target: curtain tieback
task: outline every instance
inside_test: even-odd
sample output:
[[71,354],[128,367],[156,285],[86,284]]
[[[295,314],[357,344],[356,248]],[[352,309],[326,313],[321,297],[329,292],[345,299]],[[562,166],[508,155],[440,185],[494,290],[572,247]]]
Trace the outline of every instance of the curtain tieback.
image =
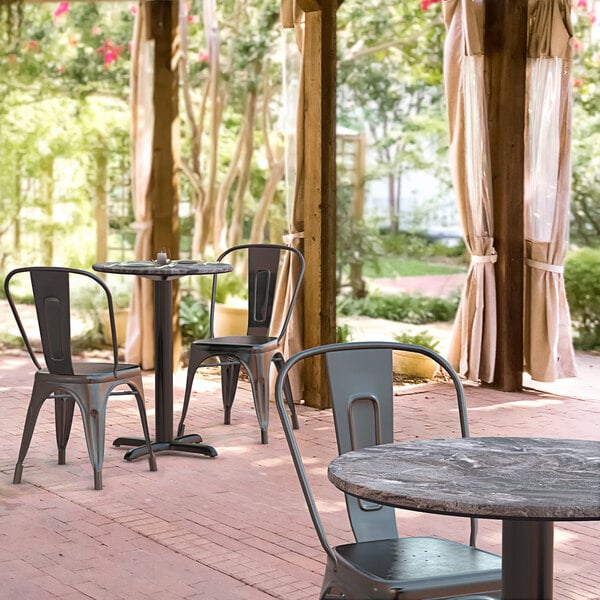
[[293,241],[297,239],[303,239],[304,237],[304,232],[293,232],[295,233],[290,233],[283,236],[283,243],[289,246],[292,245]]
[[527,258],[525,260],[527,266],[541,270],[560,274],[564,273],[564,267],[560,265],[556,265],[548,263],[544,263]]
[[497,254],[496,253],[488,255],[471,255],[471,264],[490,263],[497,263]]

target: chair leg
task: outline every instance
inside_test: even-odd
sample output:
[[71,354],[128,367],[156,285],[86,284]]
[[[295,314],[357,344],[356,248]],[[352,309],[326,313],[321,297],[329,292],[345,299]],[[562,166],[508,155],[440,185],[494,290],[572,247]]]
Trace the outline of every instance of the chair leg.
[[240,363],[223,363],[221,367],[222,400],[224,409],[224,424],[231,424],[231,410],[237,389],[239,374],[241,366]]
[[196,359],[194,355],[194,347],[192,346],[190,350],[190,355],[187,373],[186,386],[181,415],[177,431],[177,437],[183,436],[185,431],[185,420],[188,410],[192,387],[195,374],[201,363],[201,361]]
[[151,441],[143,397],[139,391],[132,384],[128,384],[131,390],[136,399],[138,406],[144,437],[146,441],[146,445],[148,450],[148,458],[150,471],[157,471],[157,468],[155,456]]
[[71,396],[59,396],[55,398],[55,420],[56,438],[58,450],[58,465],[64,465],[66,461],[66,448],[70,435],[74,411],[75,402]]
[[[299,424],[293,399],[291,384],[287,376],[283,384],[283,390],[284,396],[289,408],[293,427],[293,429],[299,429]],[[286,359],[278,352],[272,359],[276,366],[278,372],[280,372]]]
[[261,430],[261,444],[268,444],[269,401],[269,370],[271,361],[271,357],[267,354],[251,354],[249,361],[249,367],[248,372],[250,376],[256,413]]
[[18,485],[21,481],[23,468],[23,463],[30,445],[36,422],[42,405],[46,397],[44,394],[36,392],[34,387],[28,409],[24,426],[20,449],[13,477],[13,483]]
[[98,389],[92,390],[86,389],[85,391],[88,395],[85,403],[77,396],[76,400],[80,408],[84,425],[84,430],[88,449],[88,453],[94,474],[94,489],[98,490],[102,490],[102,469],[104,453],[105,419],[107,394],[101,394]]

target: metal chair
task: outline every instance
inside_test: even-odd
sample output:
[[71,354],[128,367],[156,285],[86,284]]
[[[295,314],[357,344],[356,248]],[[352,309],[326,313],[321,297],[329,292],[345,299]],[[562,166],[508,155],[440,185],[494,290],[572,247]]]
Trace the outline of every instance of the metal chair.
[[498,598],[501,587],[501,557],[475,548],[476,522],[472,518],[470,545],[433,537],[398,537],[395,509],[345,495],[347,511],[356,542],[332,547],[328,542],[307,477],[299,448],[283,404],[283,384],[291,369],[306,360],[322,356],[327,368],[338,450],[342,454],[351,450],[394,441],[392,352],[400,350],[427,355],[448,373],[455,387],[462,436],[469,436],[463,388],[458,376],[446,360],[427,348],[397,342],[352,342],[316,347],[300,352],[289,359],[279,373],[275,389],[275,401],[303,493],[320,542],[327,555],[327,562],[320,599],[373,600],[393,599],[412,600],[451,598]]
[[[18,458],[14,473],[13,483],[21,483],[24,460],[30,445],[38,415],[45,400],[53,399],[55,403],[55,421],[58,452],[58,464],[65,464],[66,448],[70,434],[75,403],[79,406],[82,415],[89,457],[93,468],[95,490],[102,489],[102,468],[104,453],[106,403],[109,397],[117,395],[133,395],[136,399],[148,452],[150,471],[157,471],[156,463],[150,440],[144,401],[141,372],[137,365],[119,363],[116,330],[111,292],[104,282],[94,274],[77,269],[42,266],[19,268],[10,272],[4,282],[5,293],[26,348],[37,370],[35,376]],[[71,290],[77,281],[88,283],[91,279],[95,291],[100,285],[100,296],[106,299],[112,336],[112,362],[75,361],[71,347]],[[10,288],[19,281],[25,282],[28,274],[32,289],[45,363],[44,368],[35,353]],[[124,385],[129,389],[116,390]]]
[[[257,417],[261,430],[261,442],[265,445],[268,441],[270,367],[271,361],[280,369],[285,360],[281,351],[281,341],[289,323],[304,275],[304,258],[298,250],[288,246],[272,244],[246,244],[229,248],[218,257],[217,262],[230,262],[237,266],[243,265],[247,282],[248,302],[248,321],[245,335],[231,335],[215,337],[215,311],[220,285],[224,285],[228,275],[213,276],[210,312],[210,338],[195,341],[191,344],[185,394],[177,436],[184,436],[186,415],[188,410],[194,376],[199,366],[219,366],[221,370],[222,398],[224,409],[224,424],[231,424],[231,409],[235,396],[241,365],[245,369],[250,380]],[[276,284],[282,273],[282,265],[286,265],[292,279],[279,319],[280,324],[276,333],[272,331]],[[289,382],[285,381],[284,390],[295,429],[298,425]],[[218,357],[218,362],[205,363],[211,357]]]

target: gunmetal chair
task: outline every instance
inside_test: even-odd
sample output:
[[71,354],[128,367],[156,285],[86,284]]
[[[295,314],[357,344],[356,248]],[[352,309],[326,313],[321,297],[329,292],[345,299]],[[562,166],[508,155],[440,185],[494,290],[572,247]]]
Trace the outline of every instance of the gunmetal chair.
[[[247,329],[244,335],[215,336],[215,311],[220,285],[225,285],[228,275],[214,275],[213,280],[210,311],[210,338],[195,341],[191,344],[185,394],[177,436],[184,435],[186,418],[195,374],[199,366],[220,366],[225,425],[231,423],[231,408],[235,397],[240,369],[242,365],[250,380],[257,417],[261,431],[261,443],[268,443],[270,364],[274,363],[279,371],[285,360],[281,351],[281,342],[289,323],[302,281],[304,272],[304,258],[298,250],[289,246],[272,244],[246,244],[229,248],[218,257],[217,262],[230,262],[236,266],[243,265],[246,271],[243,275],[247,283],[248,313]],[[278,319],[278,329],[273,333],[274,306],[277,281],[282,275],[283,264],[290,274],[291,283]],[[286,379],[284,390],[292,417],[294,429],[299,427],[289,383]],[[218,363],[205,361],[218,356]]]
[[[14,269],[8,274],[4,283],[5,293],[26,348],[37,370],[35,376],[18,458],[14,473],[13,483],[21,483],[24,460],[30,445],[38,415],[45,400],[53,398],[55,405],[55,422],[58,451],[58,464],[66,464],[66,448],[70,435],[75,403],[80,407],[89,456],[93,469],[95,490],[102,490],[102,469],[104,449],[106,404],[109,396],[132,395],[136,398],[143,431],[149,452],[148,457],[151,472],[158,470],[151,444],[144,402],[141,371],[138,365],[119,363],[117,340],[112,298],[108,286],[97,275],[78,269],[39,266]],[[77,280],[94,286],[106,300],[112,336],[112,362],[76,361],[71,348],[71,291]],[[35,353],[11,290],[17,282],[25,283],[28,275],[33,295],[45,364],[44,368]]]
[[321,356],[326,364],[339,454],[369,446],[394,442],[392,352],[400,350],[427,355],[449,374],[455,388],[462,437],[469,436],[463,388],[458,376],[446,360],[429,349],[409,344],[392,342],[351,342],[317,347],[300,352],[289,359],[279,373],[275,389],[275,401],[303,493],[320,542],[327,555],[327,562],[320,599],[373,600],[401,599],[406,600],[451,598],[498,598],[501,587],[501,557],[475,548],[476,522],[472,518],[470,545],[433,537],[398,537],[395,509],[345,495],[347,511],[356,542],[332,547],[328,542],[304,468],[301,454],[283,404],[283,384],[291,369],[306,360]]

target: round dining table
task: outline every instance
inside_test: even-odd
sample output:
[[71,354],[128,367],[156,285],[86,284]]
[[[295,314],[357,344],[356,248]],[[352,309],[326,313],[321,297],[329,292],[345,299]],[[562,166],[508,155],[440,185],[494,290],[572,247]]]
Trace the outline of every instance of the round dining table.
[[[155,452],[170,451],[200,454],[213,457],[218,455],[214,447],[202,443],[202,437],[196,433],[178,437],[173,436],[173,386],[172,281],[185,276],[226,273],[233,270],[233,266],[226,263],[209,263],[192,260],[174,260],[163,262],[151,260],[107,262],[93,264],[92,269],[98,272],[138,276],[150,279],[154,282],[154,335],[155,357],[155,438],[152,445]],[[125,460],[134,460],[148,452],[143,439],[120,437],[112,443],[117,446],[135,446],[125,454]]]
[[502,520],[502,598],[508,600],[550,600],[553,593],[553,525],[554,521],[600,520],[600,441],[541,438],[481,437],[402,442],[370,447],[346,453],[331,461],[327,475],[334,485],[348,494],[385,505],[423,512]]

